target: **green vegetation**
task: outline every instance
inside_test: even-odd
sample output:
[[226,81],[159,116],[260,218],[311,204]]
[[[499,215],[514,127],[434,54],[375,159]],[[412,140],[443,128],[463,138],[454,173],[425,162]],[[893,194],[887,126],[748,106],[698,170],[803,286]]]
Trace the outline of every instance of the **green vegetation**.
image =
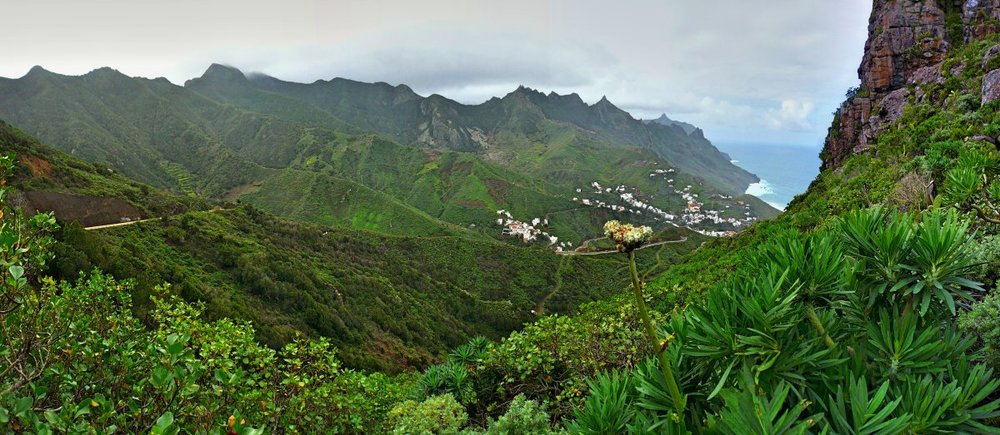
[[[655,168],[677,168],[676,183],[691,186],[705,198],[714,193],[740,194],[755,177],[734,166],[703,137],[657,124],[643,124],[606,102],[589,107],[577,98],[543,95],[525,88],[478,106],[465,106],[438,96],[423,98],[406,88],[337,80],[306,85],[282,82],[262,75],[249,78],[235,69],[214,64],[203,76],[178,87],[166,81],[131,78],[106,67],[78,77],[63,76],[37,68],[19,80],[0,79],[0,94],[21,96],[0,101],[0,116],[67,152],[114,169],[153,186],[185,195],[194,193],[209,201],[243,201],[280,216],[328,226],[369,230],[398,235],[457,235],[500,237],[493,212],[504,208],[523,220],[557,214],[547,231],[565,241],[581,241],[599,234],[603,221],[629,215],[574,204],[575,190],[597,181],[606,186],[627,185],[640,190],[649,203],[676,213],[686,205],[663,180],[648,177]],[[760,201],[754,201],[753,214],[770,218],[776,211]]]
[[[999,103],[982,104],[978,95],[984,51],[999,42],[996,35],[956,48],[942,66],[943,82],[915,86],[902,117],[871,142],[871,149],[827,170],[775,220],[757,224],[735,237],[710,240],[689,255],[637,248],[649,235],[608,234],[628,256],[563,256],[498,242],[463,228],[464,234],[439,233],[412,220],[413,237],[284,221],[247,205],[226,211],[197,211],[95,234],[70,224],[57,231],[51,214],[29,219],[7,207],[0,229],[4,299],[0,371],[15,375],[0,378],[0,425],[13,431],[83,431],[113,427],[122,432],[191,432],[559,433],[997,433],[1000,405],[998,297],[1000,155],[994,143],[1000,130]],[[447,216],[464,225],[481,206],[501,206],[494,179],[557,198],[562,175],[517,178],[532,161],[547,151],[525,153],[503,168],[461,152],[435,150],[406,161],[363,150],[402,147],[392,142],[331,135],[314,128],[299,138],[303,150],[283,170],[291,190],[331,174],[395,199],[411,185],[426,190],[405,209],[356,207],[338,217],[341,224],[384,231],[389,218]],[[258,77],[255,86],[286,97],[224,98],[274,113],[289,112],[293,100],[308,92],[323,111],[339,119],[351,103],[335,92],[375,93],[380,103],[419,101],[404,87],[333,82],[298,86]],[[568,143],[598,145],[540,121],[583,116],[522,89],[509,98],[517,110],[504,123],[535,128],[505,131],[521,151]],[[404,143],[411,117],[388,125],[371,115],[365,129],[383,128]],[[421,369],[391,376],[352,369]],[[245,196],[278,203],[263,187]],[[449,103],[434,97],[420,101],[446,112]],[[593,108],[614,119],[614,108],[604,100]],[[595,137],[630,137],[598,128]],[[549,314],[528,322],[541,303]],[[403,183],[393,180],[396,173],[414,174]],[[323,113],[296,111],[299,120]],[[638,271],[652,272],[644,286]],[[135,280],[120,283],[104,273]]]
[[[366,231],[334,229],[278,219],[251,206],[211,210],[196,198],[172,196],[51,150],[8,126],[3,126],[2,148],[19,152],[15,186],[37,193],[60,192],[73,195],[88,194],[78,207],[56,206],[57,216],[90,215],[104,197],[121,199],[149,216],[163,216],[157,221],[101,231],[85,231],[71,219],[65,219],[52,251],[58,255],[46,268],[52,276],[72,281],[96,268],[131,280],[131,309],[140,318],[147,319],[154,305],[151,299],[160,283],[173,283],[168,292],[190,302],[202,302],[207,319],[233,318],[254,323],[258,341],[276,348],[294,340],[297,334],[330,338],[345,366],[390,371],[424,367],[438,361],[446,351],[475,335],[499,338],[536,317],[532,312],[569,313],[581,304],[617,292],[623,286],[612,277],[626,264],[610,256],[559,257],[545,248],[519,248],[458,227],[448,226],[408,207],[393,215],[391,205],[365,213],[364,222],[385,222],[391,225],[405,224],[414,237],[393,237]],[[661,262],[656,264],[653,250],[640,256],[640,263],[662,267],[697,245],[700,235],[676,229],[660,234],[658,240],[690,239],[687,243],[662,245],[658,251]],[[351,183],[354,194],[385,195]],[[357,202],[346,202],[352,211]],[[204,211],[183,213],[186,208]]]
[[[207,208],[204,199],[176,197],[125,177],[102,165],[94,165],[69,156],[42,144],[6,123],[0,120],[0,151],[16,153],[18,161],[12,181],[23,192],[52,192],[93,197],[107,197],[120,199],[148,216],[175,213],[182,210]],[[60,218],[73,219],[82,214],[93,211],[62,209]]]
[[[54,275],[70,279],[95,267],[110,273],[136,279],[135,300],[140,314],[149,308],[149,297],[160,283],[173,282],[172,292],[190,301],[205,301],[209,319],[228,317],[252,320],[262,341],[275,346],[291,341],[297,333],[329,337],[348,366],[393,371],[434,363],[438,355],[478,334],[498,339],[535,317],[530,311],[554,288],[560,257],[544,249],[524,249],[489,240],[475,241],[458,237],[391,237],[365,231],[336,230],[282,220],[248,207],[225,211],[190,213],[153,222],[90,233],[71,223],[59,233],[58,258],[53,264]],[[567,312],[584,302],[617,292],[621,285],[611,277],[622,263],[606,257],[567,258],[561,276],[563,282],[558,296],[544,303],[549,312]]]
[[[666,324],[658,336],[673,337],[668,352],[686,399],[686,414],[678,415],[657,363],[645,349],[635,304],[623,296],[583,306],[578,315],[543,319],[508,337],[475,366],[472,385],[499,383],[501,392],[530,392],[528,397],[550,404],[554,417],[575,432],[669,432],[680,427],[736,433],[766,433],[782,431],[883,432],[964,431],[994,433],[997,415],[997,346],[996,296],[982,296],[997,285],[994,207],[999,199],[990,191],[999,155],[987,138],[999,134],[996,103],[978,105],[982,53],[998,42],[995,35],[956,50],[941,69],[948,78],[956,65],[964,65],[962,75],[920,89],[930,98],[911,102],[896,127],[885,130],[869,153],[853,156],[839,167],[824,171],[779,219],[755,225],[734,238],[712,240],[658,276],[645,288],[654,324]],[[488,409],[512,396],[481,393],[470,409]],[[906,210],[932,210],[918,214],[878,211],[843,213],[875,204]]]

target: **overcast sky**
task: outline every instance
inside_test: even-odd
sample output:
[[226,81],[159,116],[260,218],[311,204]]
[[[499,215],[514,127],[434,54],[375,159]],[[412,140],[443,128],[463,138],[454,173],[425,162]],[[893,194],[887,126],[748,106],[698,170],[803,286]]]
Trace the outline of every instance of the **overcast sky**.
[[267,2],[247,0],[26,0],[5,2],[0,77],[20,77],[36,64],[58,73],[77,75],[107,65],[131,76],[165,77],[177,84],[199,75],[214,61],[300,83],[338,77],[409,85],[423,95],[435,93],[473,105],[509,92],[521,84],[546,92],[577,93],[592,104],[604,96],[639,119],[663,114],[699,125],[713,141],[778,142],[818,147],[846,88],[855,85],[872,0],[592,0],[418,1],[288,0]]

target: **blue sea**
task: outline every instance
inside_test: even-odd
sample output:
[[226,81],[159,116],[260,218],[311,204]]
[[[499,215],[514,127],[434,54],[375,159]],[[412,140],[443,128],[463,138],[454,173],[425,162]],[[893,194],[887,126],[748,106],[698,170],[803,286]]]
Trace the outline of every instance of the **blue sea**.
[[818,146],[734,143],[715,144],[720,150],[729,154],[735,164],[757,175],[762,181],[750,185],[746,193],[756,196],[777,208],[782,209],[798,194],[803,193],[819,172],[820,163],[819,154],[821,150]]

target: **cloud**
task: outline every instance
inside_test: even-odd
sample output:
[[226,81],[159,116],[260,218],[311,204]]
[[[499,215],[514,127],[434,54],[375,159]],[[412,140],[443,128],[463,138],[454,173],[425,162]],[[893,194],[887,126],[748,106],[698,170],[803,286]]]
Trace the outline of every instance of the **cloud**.
[[812,114],[814,107],[813,102],[792,100],[783,100],[779,109],[769,109],[765,114],[765,118],[770,128],[774,130],[799,131],[806,131],[811,130],[812,126],[808,118]]
[[548,41],[526,36],[456,30],[446,32],[429,30],[354,40],[330,46],[310,45],[212,52],[199,57],[201,63],[221,60],[247,70],[258,71],[288,80],[311,82],[317,79],[341,77],[365,81],[383,81],[395,84],[404,83],[423,93],[463,94],[471,98],[487,98],[494,95],[474,95],[474,90],[485,90],[503,86],[508,91],[520,84],[549,89],[578,89],[593,85],[599,78],[608,74],[618,61],[604,50],[571,42]]

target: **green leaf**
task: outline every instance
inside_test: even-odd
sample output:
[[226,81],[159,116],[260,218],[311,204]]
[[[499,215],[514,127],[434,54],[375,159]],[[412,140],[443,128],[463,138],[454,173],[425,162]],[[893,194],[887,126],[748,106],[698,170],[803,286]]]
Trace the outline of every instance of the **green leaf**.
[[170,381],[172,374],[169,370],[162,366],[157,366],[153,371],[150,379],[151,383],[154,387],[160,388],[166,385]]
[[167,350],[169,354],[174,355],[178,355],[183,352],[184,346],[184,342],[178,340],[171,343],[168,339],[168,345]]
[[956,315],[956,308],[954,299],[949,291],[943,289],[938,292],[945,301],[952,315]]
[[174,418],[171,412],[168,411],[159,417],[150,431],[151,434],[158,435],[174,434],[178,432],[177,428],[174,425]]
[[8,268],[9,272],[14,280],[17,280],[21,278],[24,274],[24,269],[22,266],[18,265],[13,265]]
[[736,363],[738,359],[734,359],[732,361],[724,372],[720,380],[716,386],[712,391],[708,397],[708,400],[710,400],[718,394],[724,385],[728,378],[732,369]]

